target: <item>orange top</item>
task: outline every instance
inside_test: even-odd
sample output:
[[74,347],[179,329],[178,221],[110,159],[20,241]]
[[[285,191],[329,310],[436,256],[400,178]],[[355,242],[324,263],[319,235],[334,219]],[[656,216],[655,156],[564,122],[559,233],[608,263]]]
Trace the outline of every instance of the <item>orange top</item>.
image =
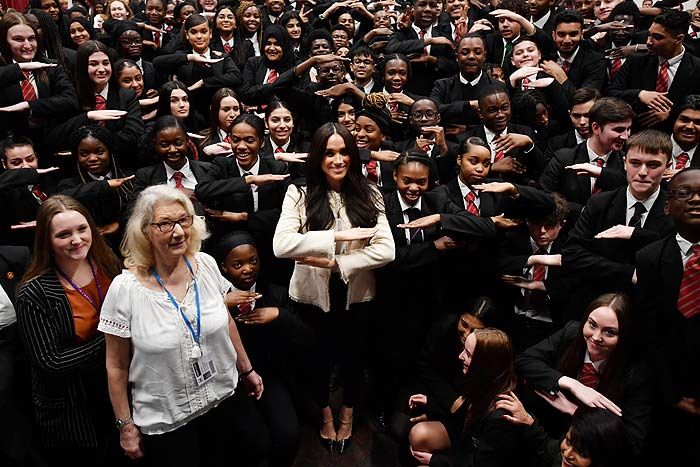
[[[81,343],[90,341],[96,336],[99,319],[99,313],[88,300],[87,300],[77,291],[62,284],[73,313],[74,324],[76,336],[76,342]],[[101,308],[102,302],[99,297],[97,286],[94,278],[91,282],[82,288],[83,292],[90,297],[97,306]],[[111,283],[111,279],[100,270],[96,269],[97,275],[100,281],[101,290],[104,298]]]

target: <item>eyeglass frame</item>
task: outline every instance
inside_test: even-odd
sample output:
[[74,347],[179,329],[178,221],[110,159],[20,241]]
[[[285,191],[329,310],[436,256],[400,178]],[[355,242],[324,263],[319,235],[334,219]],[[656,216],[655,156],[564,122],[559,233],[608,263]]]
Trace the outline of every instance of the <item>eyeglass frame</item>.
[[[423,119],[424,118],[429,120],[434,118],[438,116],[440,112],[436,111],[429,110],[425,112],[415,111],[417,112],[411,112],[410,117],[414,120],[418,121]],[[429,113],[433,113],[430,116]]]
[[[690,200],[696,195],[700,196],[700,188],[695,189],[687,188],[681,188],[677,189],[668,191],[668,196],[676,200],[685,202]],[[676,194],[680,191],[686,191],[690,192],[689,196],[681,198]]]
[[120,44],[125,46],[134,45],[142,45],[143,43],[143,38],[135,38],[131,39],[125,38],[118,39],[118,40]]
[[[160,233],[169,233],[173,231],[176,225],[180,225],[180,227],[184,229],[188,228],[192,226],[194,222],[194,215],[187,215],[177,220],[171,221],[165,221],[157,223],[150,223],[151,226],[157,227]],[[172,225],[167,231],[162,229],[168,225]],[[189,220],[189,224],[187,225],[183,224]]]

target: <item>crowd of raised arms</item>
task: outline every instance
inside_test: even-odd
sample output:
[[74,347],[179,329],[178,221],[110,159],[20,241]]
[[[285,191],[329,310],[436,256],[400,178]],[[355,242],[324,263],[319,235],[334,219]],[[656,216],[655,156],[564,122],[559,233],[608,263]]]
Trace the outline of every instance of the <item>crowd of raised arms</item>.
[[301,467],[343,462],[351,450],[372,450],[352,436],[365,425],[395,447],[395,465],[474,467],[700,466],[700,7],[675,0],[255,0],[0,0],[0,466],[184,466]]

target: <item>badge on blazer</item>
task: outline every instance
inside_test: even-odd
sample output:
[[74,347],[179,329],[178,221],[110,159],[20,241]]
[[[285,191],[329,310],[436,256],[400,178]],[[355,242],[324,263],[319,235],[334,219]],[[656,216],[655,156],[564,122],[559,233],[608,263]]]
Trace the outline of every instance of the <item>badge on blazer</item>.
[[9,280],[11,280],[15,278],[15,273],[11,271],[10,271],[6,273],[6,278]]

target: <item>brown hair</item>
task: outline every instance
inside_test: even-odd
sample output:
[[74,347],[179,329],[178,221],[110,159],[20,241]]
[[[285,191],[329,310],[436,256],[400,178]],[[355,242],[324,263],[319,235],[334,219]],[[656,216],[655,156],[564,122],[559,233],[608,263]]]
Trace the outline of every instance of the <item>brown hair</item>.
[[84,216],[88,223],[92,236],[92,243],[90,247],[89,256],[95,266],[111,278],[120,273],[120,263],[100,233],[94,221],[86,208],[73,198],[63,195],[54,195],[43,202],[37,213],[33,258],[22,280],[22,284],[42,275],[54,267],[53,253],[50,246],[51,240],[51,224],[54,217],[61,212],[75,211]]
[[[7,39],[7,35],[10,28],[19,25],[25,25],[31,28],[35,35],[37,43],[36,55],[33,60],[42,62],[46,61],[42,57],[42,47],[39,38],[39,34],[34,24],[28,21],[25,16],[15,11],[9,11],[4,14],[0,20],[0,52],[1,58],[0,65],[12,64],[13,60],[13,56]],[[45,69],[40,69],[32,71],[36,80],[45,84],[49,83],[48,75]]]
[[589,112],[589,122],[596,123],[602,127],[610,123],[615,123],[634,119],[635,113],[631,106],[626,102],[616,98],[609,97],[605,97],[596,100]]
[[514,359],[512,346],[508,337],[503,331],[493,328],[477,329],[472,332],[476,339],[476,344],[465,380],[464,389],[465,403],[470,404],[470,408],[464,424],[465,431],[469,431],[472,426],[492,410],[499,394],[513,390],[516,384],[516,375],[513,367]]
[[670,135],[657,130],[646,129],[648,130],[643,130],[630,136],[626,143],[627,152],[633,148],[636,148],[640,151],[647,154],[664,154],[667,158],[667,162],[670,161],[673,149],[672,143]]
[[626,295],[619,293],[608,293],[600,296],[591,302],[583,314],[578,330],[578,334],[574,338],[562,356],[557,369],[565,375],[576,379],[584,363],[586,351],[586,344],[583,334],[583,330],[591,313],[599,307],[608,307],[612,309],[618,319],[618,343],[612,351],[605,364],[600,370],[600,379],[596,390],[613,401],[619,401],[623,388],[622,381],[629,359],[630,354],[629,350],[632,345],[632,321],[630,301]]

